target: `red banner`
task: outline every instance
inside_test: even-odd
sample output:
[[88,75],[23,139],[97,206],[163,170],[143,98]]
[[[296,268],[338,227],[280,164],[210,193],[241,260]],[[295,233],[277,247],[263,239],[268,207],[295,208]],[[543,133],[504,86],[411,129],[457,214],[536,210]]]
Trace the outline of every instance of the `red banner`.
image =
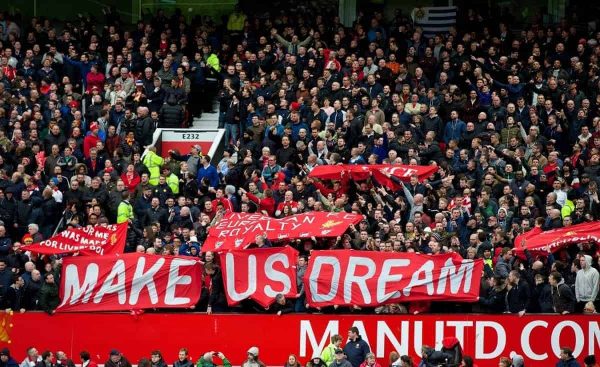
[[101,255],[119,254],[123,252],[125,244],[127,232],[127,222],[122,224],[110,225],[105,226],[99,225],[92,227],[69,228],[48,239],[35,244],[20,247],[24,251],[29,251],[41,254],[51,255],[64,254],[74,254],[94,256]]
[[600,243],[600,221],[595,222],[583,223],[575,225],[547,231],[543,231],[539,228],[535,228],[519,236],[515,240],[514,245],[516,254],[521,256],[526,248],[534,255],[547,253],[548,248],[551,252],[555,252],[572,244],[587,242]]
[[390,187],[393,186],[387,182],[388,179],[384,173],[387,172],[403,181],[408,182],[411,176],[416,174],[420,183],[428,178],[437,171],[438,167],[434,166],[390,165],[324,165],[315,167],[310,173],[308,177],[312,177],[327,180],[340,180],[343,178],[347,178],[355,180],[365,180],[373,176],[383,185]]
[[296,263],[299,252],[290,247],[280,248],[237,250],[220,253],[225,292],[229,305],[234,305],[245,299],[252,299],[262,306],[267,307],[273,303],[277,294],[281,293],[288,297],[294,298],[297,294],[296,271]]
[[341,235],[353,224],[357,224],[364,218],[360,215],[342,212],[338,213],[313,211],[311,212],[294,215],[281,219],[277,219],[259,214],[239,213],[228,213],[214,226],[209,229],[208,237],[202,247],[202,251],[221,251],[233,249],[242,249],[254,242],[257,235],[266,235],[267,240],[276,240],[315,237],[336,237]]
[[475,302],[479,295],[481,277],[483,270],[483,260],[466,260],[454,253],[434,256],[411,253],[398,253],[362,251],[333,251],[314,251],[304,278],[305,289],[307,294],[307,303],[313,306],[348,305],[369,306],[373,307],[381,304],[423,300],[434,301],[460,301]]
[[[234,365],[240,366],[245,360],[249,346],[257,346],[260,351],[260,358],[268,366],[282,366],[290,353],[296,354],[304,366],[313,355],[319,355],[334,334],[345,336],[349,327],[356,326],[382,366],[389,365],[388,355],[393,351],[412,357],[416,365],[420,360],[421,345],[439,348],[444,337],[455,336],[460,341],[466,355],[470,355],[479,366],[496,366],[500,357],[509,357],[513,352],[523,356],[527,367],[552,367],[559,359],[561,346],[573,348],[574,355],[582,365],[583,356],[600,353],[600,324],[597,316],[573,315],[526,315],[522,317],[507,314],[491,315],[466,314],[454,315],[327,315],[295,314],[282,316],[237,314],[211,315],[192,313],[146,313],[135,318],[127,313],[95,314],[89,313],[48,315],[44,313],[28,312],[24,314],[15,313],[5,325],[12,324],[3,335],[3,347],[8,347],[17,361],[24,360],[27,348],[33,345],[39,350],[64,350],[74,359],[82,349],[89,351],[93,361],[101,365],[108,360],[110,350],[117,349],[132,362],[147,357],[153,349],[159,348],[169,365],[176,361],[180,347],[188,348],[193,362],[209,350],[222,351]],[[31,331],[42,328],[61,332],[39,332],[32,344]],[[174,336],[189,335],[191,330],[201,330],[188,338]],[[239,332],[243,329],[255,332]]]
[[56,310],[66,312],[95,311],[132,310],[152,308],[183,308],[195,305],[200,298],[201,266],[197,259],[161,256],[133,253],[111,257],[102,256],[90,257],[69,257],[64,259],[62,268],[60,289],[61,303]]

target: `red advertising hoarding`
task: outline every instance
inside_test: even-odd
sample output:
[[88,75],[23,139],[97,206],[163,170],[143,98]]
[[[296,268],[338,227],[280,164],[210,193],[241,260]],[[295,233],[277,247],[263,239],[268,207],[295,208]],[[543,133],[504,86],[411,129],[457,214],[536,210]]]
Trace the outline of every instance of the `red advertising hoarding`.
[[88,350],[95,362],[105,363],[111,349],[117,349],[135,364],[142,357],[148,358],[152,350],[159,349],[169,364],[176,360],[179,347],[188,348],[194,361],[206,351],[222,351],[234,365],[240,365],[246,357],[246,352],[250,346],[258,346],[262,360],[269,366],[282,366],[290,353],[295,353],[303,364],[327,346],[331,335],[339,334],[345,337],[350,326],[356,326],[375,354],[379,362],[385,366],[391,351],[410,355],[418,362],[421,345],[438,346],[444,336],[455,336],[461,341],[466,355],[471,355],[479,366],[496,366],[500,356],[509,356],[513,352],[523,355],[527,367],[547,367],[556,364],[562,345],[571,347],[580,364],[584,356],[600,352],[600,319],[594,316],[572,315],[527,315],[523,316],[462,314],[458,315],[316,315],[304,314],[279,316],[271,315],[211,315],[187,313],[148,313],[136,316],[125,313],[109,313],[99,314],[85,313],[48,315],[44,313],[15,314],[4,323],[4,337],[10,339],[10,344],[4,343],[18,361],[23,360],[26,348],[33,345],[39,350],[63,350],[75,359],[81,350]]

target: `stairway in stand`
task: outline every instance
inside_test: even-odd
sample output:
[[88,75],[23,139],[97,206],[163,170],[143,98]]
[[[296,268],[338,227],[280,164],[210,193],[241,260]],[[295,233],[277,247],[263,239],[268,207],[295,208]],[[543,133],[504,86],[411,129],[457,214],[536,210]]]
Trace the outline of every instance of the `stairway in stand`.
[[[195,129],[214,129],[218,128],[218,120],[219,112],[213,113],[202,113],[202,116],[199,118],[194,118],[192,125],[190,128]],[[214,109],[216,111],[218,111],[218,104],[215,104]]]

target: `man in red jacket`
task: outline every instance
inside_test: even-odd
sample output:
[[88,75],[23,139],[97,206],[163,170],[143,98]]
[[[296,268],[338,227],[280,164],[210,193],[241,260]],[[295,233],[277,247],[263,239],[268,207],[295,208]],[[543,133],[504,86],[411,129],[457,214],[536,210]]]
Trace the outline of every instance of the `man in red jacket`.
[[85,137],[84,142],[83,152],[85,157],[88,158],[90,157],[90,149],[96,147],[98,141],[101,141],[99,137],[98,136],[99,131],[99,127],[97,123],[96,122],[92,122],[90,126],[90,133]]

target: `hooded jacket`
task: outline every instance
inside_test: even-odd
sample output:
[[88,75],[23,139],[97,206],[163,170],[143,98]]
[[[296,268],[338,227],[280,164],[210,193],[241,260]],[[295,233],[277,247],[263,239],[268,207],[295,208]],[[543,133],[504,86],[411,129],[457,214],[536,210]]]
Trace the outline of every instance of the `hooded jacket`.
[[551,287],[552,294],[552,298],[554,311],[560,314],[566,311],[572,314],[575,310],[575,304],[576,300],[570,287],[566,284],[565,284],[564,279],[558,283],[556,287]]
[[8,348],[4,348],[1,352],[2,355],[6,355],[8,358],[8,360],[4,364],[1,360],[0,363],[0,367],[18,367],[19,365],[15,359],[11,356],[9,351]]
[[582,269],[577,272],[575,283],[575,295],[578,302],[595,301],[599,290],[599,274],[597,270],[592,267],[592,257],[588,255],[584,255],[587,265],[585,269]]

